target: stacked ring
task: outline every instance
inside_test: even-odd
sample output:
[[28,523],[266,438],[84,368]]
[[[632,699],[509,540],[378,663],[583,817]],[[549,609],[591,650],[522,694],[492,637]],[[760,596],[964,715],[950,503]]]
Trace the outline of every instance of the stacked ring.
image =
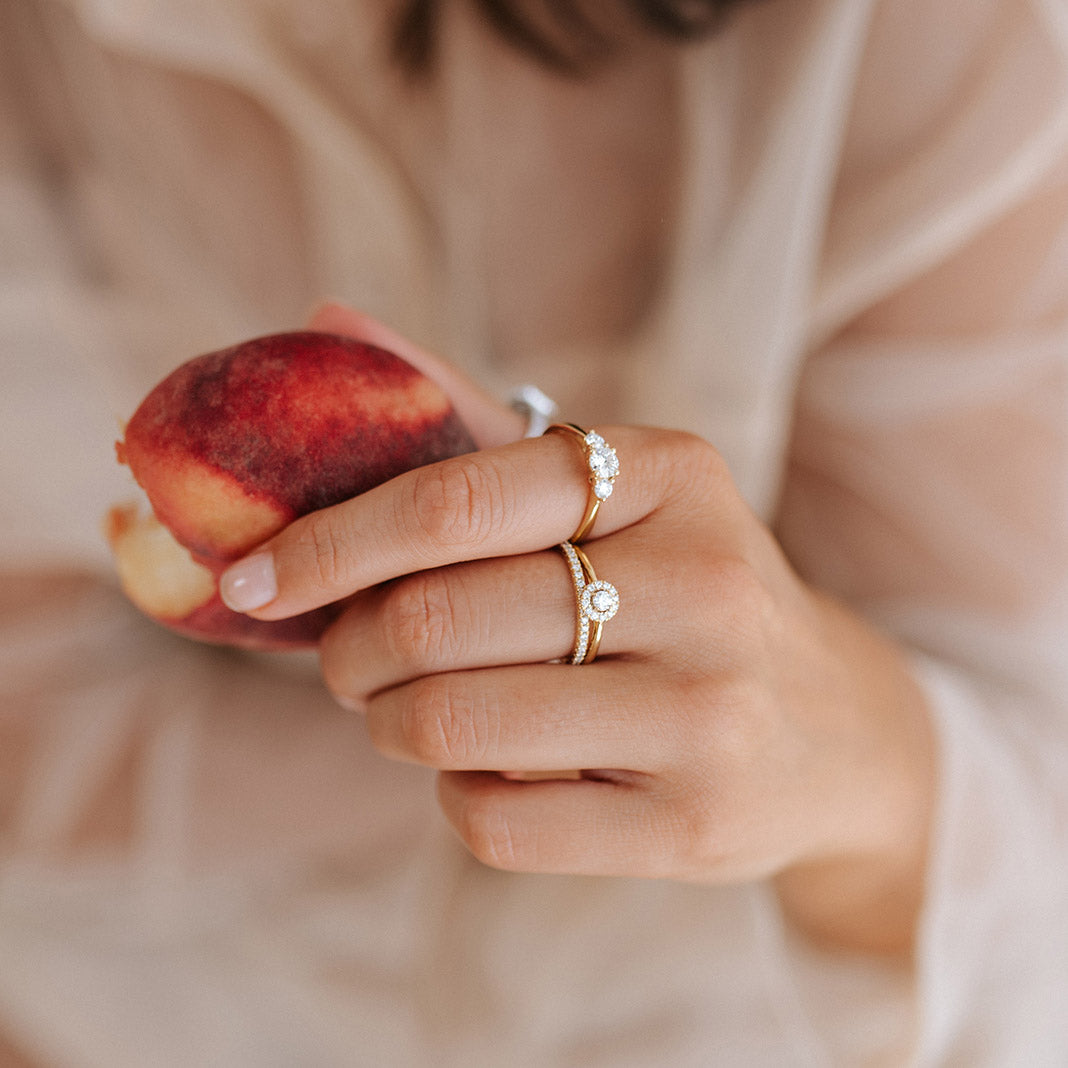
[[579,542],[590,532],[602,502],[610,496],[620,469],[618,457],[614,449],[608,445],[602,436],[592,431],[587,432],[574,424],[566,423],[553,423],[544,433],[556,432],[574,436],[579,440],[584,450],[590,488],[585,511],[575,531],[568,540],[574,545]]
[[569,565],[576,594],[576,637],[570,660],[571,665],[589,664],[595,659],[600,645],[603,625],[615,615],[620,605],[620,599],[617,589],[610,583],[598,579],[590,562],[583,550],[568,540],[559,545]]

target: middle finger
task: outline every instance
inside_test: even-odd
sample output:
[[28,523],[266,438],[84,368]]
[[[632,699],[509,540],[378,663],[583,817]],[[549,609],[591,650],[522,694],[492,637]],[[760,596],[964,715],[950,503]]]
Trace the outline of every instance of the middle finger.
[[[320,652],[324,677],[330,690],[358,704],[377,691],[435,672],[547,661],[569,657],[575,644],[577,593],[567,561],[558,547],[542,552],[462,564],[413,574],[359,595],[322,639]],[[638,572],[624,547],[612,537],[598,542],[591,553],[599,577],[616,585],[622,604],[618,614],[603,625],[600,656],[622,653],[649,654],[663,629],[651,625],[662,608],[662,597],[646,596],[660,581],[647,562]]]

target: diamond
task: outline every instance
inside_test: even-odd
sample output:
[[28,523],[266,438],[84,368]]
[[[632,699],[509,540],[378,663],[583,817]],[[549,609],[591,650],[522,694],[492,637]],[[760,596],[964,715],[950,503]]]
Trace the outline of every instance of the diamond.
[[613,599],[609,592],[605,590],[596,590],[591,597],[591,604],[593,608],[599,612],[604,612],[611,609],[614,603]]
[[594,485],[593,490],[596,497],[602,501],[608,498],[611,494],[613,490],[613,484],[611,480],[604,479],[597,481]]
[[[576,642],[570,658],[571,664],[575,665],[582,664],[589,646],[590,632],[590,619],[584,611],[578,611],[577,617]],[[565,541],[559,545],[567,560],[577,594],[581,603],[581,598],[585,588],[585,580],[580,561],[574,548],[570,543]]]
[[609,447],[599,447],[591,451],[588,462],[591,473],[604,478],[614,478],[619,472],[619,462],[615,450]]
[[592,449],[601,447],[605,445],[605,441],[602,436],[595,432],[592,431],[587,433],[584,439],[586,445]]
[[582,614],[592,621],[602,623],[611,619],[619,609],[620,599],[618,592],[612,584],[602,580],[587,584],[582,593],[581,600]]

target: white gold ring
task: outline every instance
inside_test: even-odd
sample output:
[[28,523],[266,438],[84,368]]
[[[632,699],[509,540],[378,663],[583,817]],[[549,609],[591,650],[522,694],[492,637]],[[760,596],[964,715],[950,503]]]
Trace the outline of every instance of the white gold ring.
[[525,439],[542,435],[559,412],[558,405],[539,388],[531,384],[525,384],[517,388],[510,397],[510,407],[528,420],[524,435]]

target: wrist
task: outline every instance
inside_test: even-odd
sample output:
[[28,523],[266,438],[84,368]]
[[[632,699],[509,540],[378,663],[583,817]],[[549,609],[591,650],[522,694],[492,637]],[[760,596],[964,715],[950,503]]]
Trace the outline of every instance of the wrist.
[[774,881],[783,914],[791,925],[812,942],[829,949],[883,956],[907,957],[912,954],[924,897],[925,857],[918,853],[910,862],[894,864],[879,856],[856,856],[803,862],[781,872]]
[[830,597],[813,594],[820,620],[816,630],[825,654],[821,706],[844,745],[829,747],[838,766],[837,787],[827,798],[827,813],[834,812],[832,831],[823,847],[799,858],[777,875],[775,883],[786,917],[811,939],[833,947],[879,954],[906,954],[911,950],[923,904],[935,788],[934,742],[926,700],[899,647]]

